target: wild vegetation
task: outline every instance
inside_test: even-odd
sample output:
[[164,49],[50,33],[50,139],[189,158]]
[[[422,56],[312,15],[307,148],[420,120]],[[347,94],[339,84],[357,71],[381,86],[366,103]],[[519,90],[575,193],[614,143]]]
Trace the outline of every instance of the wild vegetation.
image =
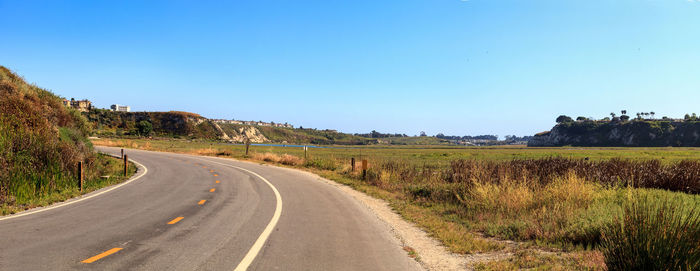
[[[376,140],[330,130],[321,130],[305,128],[291,128],[264,126],[252,126],[257,129],[268,139],[274,143],[299,144],[315,144],[328,145],[332,144],[345,145],[363,145],[376,143]],[[219,124],[224,131],[230,131],[244,126],[246,125],[234,124]]]
[[85,137],[90,131],[90,125],[77,111],[64,107],[60,98],[48,91],[27,83],[20,77],[4,67],[0,66],[0,213],[5,214],[32,207],[66,199],[79,193],[77,172],[78,162],[83,161],[85,165],[86,188],[94,189],[117,179],[100,180],[101,175],[113,175],[115,161],[95,154],[91,142]]
[[[485,271],[523,268],[560,269],[630,269],[636,263],[667,256],[665,251],[656,250],[645,254],[623,254],[627,261],[618,264],[617,255],[629,249],[643,250],[647,243],[675,242],[681,235],[687,241],[683,247],[686,258],[672,257],[692,269],[698,269],[697,262],[688,261],[696,253],[692,245],[700,243],[700,237],[687,226],[697,225],[697,211],[700,206],[700,152],[694,148],[528,148],[514,147],[480,148],[431,147],[415,148],[310,148],[305,159],[302,148],[253,146],[249,157],[244,156],[244,146],[197,142],[129,140],[97,140],[98,144],[231,157],[276,163],[310,170],[374,196],[386,199],[397,212],[425,229],[455,253],[513,253],[508,257],[479,263],[474,266]],[[639,216],[639,209],[629,208],[641,200],[668,216],[668,220],[654,222],[656,215]],[[632,232],[627,231],[632,216],[634,223],[644,220],[655,225]],[[636,241],[652,232],[668,232],[651,241]],[[359,165],[360,159],[368,159],[370,167],[364,178]],[[358,168],[353,172],[350,166],[350,157],[358,158]],[[611,244],[624,244],[625,248],[615,247]],[[678,207],[663,209],[664,204]]]
[[94,135],[103,137],[126,136],[137,137],[159,136],[192,138],[207,139],[211,140],[220,138],[221,134],[216,130],[212,123],[205,118],[197,114],[193,113],[179,111],[159,112],[119,112],[103,109],[94,109],[83,114],[94,127]]
[[[658,119],[653,119],[653,113],[638,113],[637,118],[633,119],[623,113],[619,118],[611,112],[612,119],[608,118],[601,120],[593,120],[579,116],[575,122],[571,117],[563,115],[557,118],[557,125],[550,131],[538,134],[528,142],[528,146],[563,146],[567,145],[578,146],[618,146],[651,147],[671,146],[700,147],[700,122],[695,114],[690,115],[686,114],[685,118],[676,120],[665,117]],[[652,118],[642,117],[652,115]]]

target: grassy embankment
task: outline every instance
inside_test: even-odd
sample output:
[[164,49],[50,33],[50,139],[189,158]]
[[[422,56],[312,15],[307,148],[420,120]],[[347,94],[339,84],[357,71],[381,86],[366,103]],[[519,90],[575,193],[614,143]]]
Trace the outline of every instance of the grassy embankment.
[[[90,131],[90,126],[80,114],[63,106],[61,99],[48,91],[27,83],[20,77],[4,67],[0,66],[0,214],[4,215],[30,208],[45,205],[79,195],[78,176],[78,162],[84,162],[84,193],[121,181],[126,178],[117,173],[121,167],[118,160],[96,154],[86,136]],[[113,176],[103,179],[103,175]]]
[[[611,269],[641,266],[650,259],[673,269],[688,267],[698,268],[700,229],[697,225],[700,202],[700,151],[696,148],[528,148],[508,147],[486,148],[396,148],[310,149],[308,160],[304,158],[301,148],[252,147],[250,157],[244,157],[244,147],[204,142],[127,140],[100,140],[96,144],[239,158],[283,164],[309,170],[389,202],[393,208],[407,219],[422,227],[456,253],[513,253],[513,257],[476,264],[478,269],[495,270],[525,268],[560,269],[603,269],[606,263]],[[359,171],[351,172],[349,164],[349,157],[368,159],[371,167],[364,181]],[[664,251],[658,249],[647,254],[641,253],[650,247],[674,248],[675,257],[660,257]],[[651,227],[633,228],[644,220]],[[644,239],[639,236],[659,237]]]

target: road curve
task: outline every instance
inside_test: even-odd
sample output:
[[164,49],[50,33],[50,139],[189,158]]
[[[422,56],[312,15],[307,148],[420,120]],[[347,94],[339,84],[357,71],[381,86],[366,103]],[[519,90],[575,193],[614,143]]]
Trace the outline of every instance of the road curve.
[[[131,158],[149,169],[139,179],[107,192],[109,188],[91,193],[94,197],[25,215],[16,215],[0,220],[0,270],[288,270],[420,270],[420,266],[406,254],[385,225],[364,207],[332,186],[315,180],[307,174],[293,170],[226,159],[125,149]],[[116,154],[120,149],[99,147],[100,151]]]

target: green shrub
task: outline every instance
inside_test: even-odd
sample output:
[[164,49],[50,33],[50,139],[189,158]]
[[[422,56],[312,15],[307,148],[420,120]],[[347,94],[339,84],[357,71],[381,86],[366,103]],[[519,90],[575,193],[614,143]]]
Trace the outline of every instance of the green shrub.
[[646,195],[631,200],[624,205],[624,215],[603,231],[601,249],[605,256],[605,262],[610,270],[700,270],[700,209],[697,202],[683,204],[668,198],[660,199]]

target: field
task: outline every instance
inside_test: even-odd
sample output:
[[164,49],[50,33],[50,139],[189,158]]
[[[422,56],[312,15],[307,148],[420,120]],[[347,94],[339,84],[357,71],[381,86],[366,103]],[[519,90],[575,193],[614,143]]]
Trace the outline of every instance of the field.
[[[250,146],[249,156],[245,156],[245,146],[201,141],[157,140],[95,140],[94,144],[227,157],[260,161],[305,169],[387,201],[398,213],[421,227],[455,253],[489,255],[471,266],[481,270],[499,270],[519,268],[601,270],[634,269],[654,263],[655,269],[684,270],[700,268],[698,244],[700,236],[700,148],[529,148],[521,146],[464,148],[444,146],[389,147],[385,146],[310,148],[306,155],[301,147]],[[358,170],[353,171],[350,166],[351,157],[368,160],[369,168],[365,176]]]

